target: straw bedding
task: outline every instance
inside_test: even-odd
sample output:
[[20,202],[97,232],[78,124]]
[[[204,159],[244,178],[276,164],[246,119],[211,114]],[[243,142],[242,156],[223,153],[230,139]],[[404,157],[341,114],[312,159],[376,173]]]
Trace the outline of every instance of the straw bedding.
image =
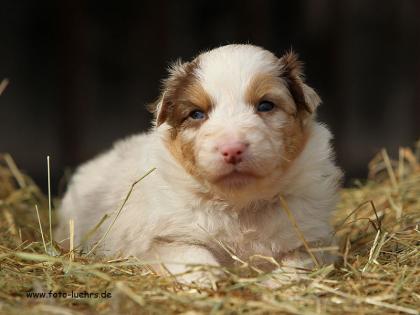
[[[419,314],[420,304],[420,274],[419,263],[420,179],[419,144],[416,151],[402,147],[396,160],[391,160],[384,149],[369,163],[369,178],[362,183],[357,181],[353,187],[341,190],[341,198],[333,222],[340,241],[338,248],[311,249],[316,250],[337,250],[340,260],[337,264],[310,271],[300,271],[301,277],[288,283],[278,279],[278,275],[263,273],[252,266],[252,262],[243,262],[239,268],[225,270],[225,276],[214,281],[211,287],[188,286],[177,283],[171,276],[158,277],[147,264],[133,257],[112,261],[96,258],[94,254],[86,255],[77,251],[67,252],[60,248],[60,244],[50,242],[49,223],[49,200],[32,180],[17,168],[11,157],[6,154],[0,156],[0,314],[233,314]],[[267,281],[277,284],[275,290],[266,286]],[[191,269],[212,269],[207,266],[191,266]],[[35,297],[34,293],[47,295]],[[39,221],[35,205],[39,210]]]

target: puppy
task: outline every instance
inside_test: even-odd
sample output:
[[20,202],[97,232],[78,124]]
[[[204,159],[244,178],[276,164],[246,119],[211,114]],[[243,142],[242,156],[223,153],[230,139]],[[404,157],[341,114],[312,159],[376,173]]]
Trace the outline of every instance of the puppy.
[[[230,266],[237,260],[247,261],[254,256],[272,257],[280,264],[296,267],[313,267],[313,260],[304,248],[300,231],[309,246],[330,245],[333,240],[329,217],[337,202],[337,192],[342,173],[333,162],[333,151],[330,145],[331,134],[323,124],[316,122],[314,114],[321,100],[314,90],[304,83],[301,65],[294,53],[288,53],[279,58],[270,52],[252,45],[227,45],[201,54],[190,62],[176,62],[170,69],[160,98],[153,107],[155,117],[152,129],[147,133],[135,135],[116,143],[112,149],[80,167],[75,174],[62,202],[59,212],[61,224],[55,235],[60,239],[68,237],[68,219],[74,219],[76,244],[107,214],[108,218],[84,244],[86,250],[91,249],[106,232],[133,183],[153,167],[157,169],[137,183],[108,234],[95,248],[96,253],[110,256],[133,255],[146,261],[162,261],[169,271],[175,274],[184,272],[187,264],[204,264]],[[333,257],[326,255],[316,255],[322,264],[331,262]],[[285,204],[290,209],[291,217],[286,213]],[[186,281],[197,280],[187,277]]]

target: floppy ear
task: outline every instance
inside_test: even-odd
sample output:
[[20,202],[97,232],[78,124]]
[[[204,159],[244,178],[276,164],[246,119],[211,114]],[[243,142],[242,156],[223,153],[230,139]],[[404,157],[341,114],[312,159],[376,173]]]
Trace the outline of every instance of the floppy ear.
[[178,60],[170,66],[168,70],[169,74],[168,78],[163,81],[163,86],[161,95],[159,99],[148,107],[151,112],[155,114],[155,124],[157,127],[164,123],[168,118],[170,114],[174,109],[175,105],[175,101],[177,97],[179,91],[182,87],[187,85],[189,80],[191,79],[191,75],[195,66],[196,66],[195,62],[186,62],[182,63],[181,60]]
[[321,102],[321,100],[317,93],[310,87],[304,83],[303,67],[302,63],[298,60],[298,56],[294,52],[290,51],[280,58],[281,70],[281,76],[286,82],[288,86],[290,92],[296,104],[298,112],[304,111],[310,114],[314,112]]
[[165,99],[165,91],[163,91],[161,97],[156,101],[152,103],[147,105],[147,109],[152,113],[155,115],[154,124],[157,128],[159,126],[166,121],[169,109],[170,103],[169,105]]

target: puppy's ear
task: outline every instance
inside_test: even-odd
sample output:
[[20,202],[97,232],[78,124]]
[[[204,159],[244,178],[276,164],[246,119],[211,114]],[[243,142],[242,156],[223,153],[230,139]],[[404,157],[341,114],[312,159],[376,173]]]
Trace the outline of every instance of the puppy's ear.
[[195,62],[186,62],[182,63],[181,60],[178,60],[170,66],[168,70],[169,74],[168,78],[163,81],[163,85],[161,97],[154,103],[149,106],[149,110],[155,114],[155,125],[159,126],[165,122],[174,110],[177,99],[179,95],[185,87],[189,84],[190,80],[192,80],[195,66],[196,66]]
[[162,94],[160,98],[156,101],[152,103],[147,105],[147,109],[152,113],[154,114],[155,118],[154,124],[157,128],[159,126],[167,120],[167,116],[169,111],[170,103],[169,105],[165,99],[165,92],[162,92]]
[[288,86],[290,92],[296,104],[298,113],[303,111],[311,115],[314,112],[321,102],[321,100],[317,93],[310,87],[304,83],[303,67],[302,63],[298,60],[298,56],[292,50],[280,58],[280,63],[282,71],[281,76],[286,82]]

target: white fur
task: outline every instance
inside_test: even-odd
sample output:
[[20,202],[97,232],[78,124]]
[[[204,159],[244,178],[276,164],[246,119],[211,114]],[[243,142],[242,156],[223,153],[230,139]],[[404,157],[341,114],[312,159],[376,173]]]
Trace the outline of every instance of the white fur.
[[[99,229],[97,234],[87,244],[88,249],[103,235],[133,182],[154,167],[158,169],[136,185],[133,192],[104,242],[98,248],[98,253],[114,256],[123,255],[133,255],[145,260],[162,260],[172,272],[182,272],[182,268],[173,263],[195,263],[224,264],[225,260],[217,249],[217,240],[233,249],[236,255],[245,260],[256,254],[267,256],[282,257],[303,245],[286,214],[279,204],[278,195],[284,196],[300,228],[308,242],[330,242],[332,238],[329,217],[337,201],[337,185],[342,173],[333,163],[333,152],[330,145],[331,135],[325,126],[312,120],[307,123],[308,138],[302,151],[285,172],[273,174],[271,170],[281,162],[282,141],[270,139],[270,126],[266,126],[244,102],[244,93],[252,75],[261,71],[276,73],[277,69],[272,63],[274,56],[268,52],[250,45],[233,45],[220,48],[201,55],[198,76],[201,84],[217,105],[209,118],[197,132],[189,131],[182,136],[195,139],[197,162],[209,178],[209,182],[203,183],[187,173],[181,165],[172,155],[164,144],[169,127],[166,123],[154,128],[148,133],[133,136],[116,143],[114,148],[82,166],[78,169],[62,202],[60,213],[61,225],[55,234],[62,239],[68,236],[66,225],[70,218],[74,218],[76,243],[107,214],[112,215]],[[212,178],[229,172],[232,166],[223,164],[214,147],[226,137],[244,139],[250,143],[249,156],[258,161],[244,166],[251,169],[263,177],[262,184],[245,185],[242,194],[214,194],[212,198],[200,197],[199,192],[212,195],[217,189],[211,182]],[[279,112],[271,124],[280,129],[287,116]],[[292,101],[290,94],[284,89],[284,96]]]

